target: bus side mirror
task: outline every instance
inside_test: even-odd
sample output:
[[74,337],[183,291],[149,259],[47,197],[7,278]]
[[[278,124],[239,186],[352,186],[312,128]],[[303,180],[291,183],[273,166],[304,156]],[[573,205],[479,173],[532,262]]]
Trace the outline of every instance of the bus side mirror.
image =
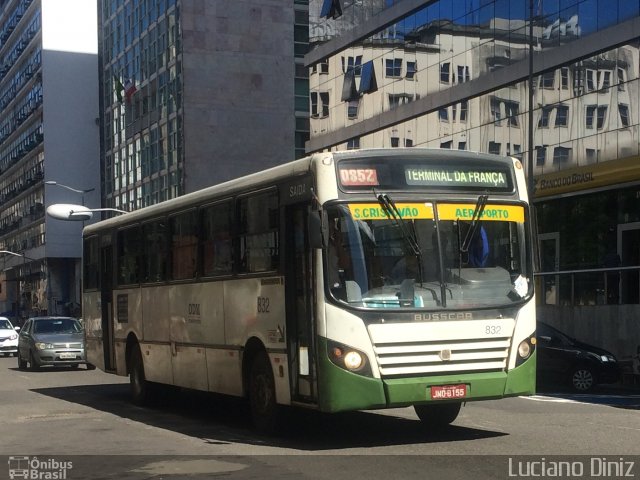
[[308,228],[308,234],[309,244],[311,248],[323,248],[325,244],[324,239],[326,236],[326,230],[323,225],[322,219],[322,215],[320,211],[310,211],[308,216],[308,220],[307,224]]

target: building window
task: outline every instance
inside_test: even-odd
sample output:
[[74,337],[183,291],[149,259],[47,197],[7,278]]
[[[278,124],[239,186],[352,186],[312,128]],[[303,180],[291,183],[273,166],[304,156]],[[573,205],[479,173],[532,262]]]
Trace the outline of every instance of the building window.
[[458,150],[466,150],[467,146],[466,148],[467,143],[465,142],[459,142],[458,145]]
[[597,107],[596,105],[590,105],[586,107],[586,113],[585,126],[588,130],[593,128],[595,114]]
[[618,67],[617,71],[618,83],[618,90],[620,91],[624,91],[625,89],[625,72],[624,68]]
[[501,103],[496,97],[492,97],[490,100],[490,105],[492,118],[494,122],[496,125],[500,125],[501,119],[501,107],[500,103]]
[[564,67],[562,68],[561,69],[561,88],[565,90],[569,89],[569,68],[565,67]]
[[389,101],[389,105],[391,109],[403,104],[409,103],[414,99],[410,96],[412,95],[404,94],[390,94],[388,95]]
[[438,113],[440,121],[446,122],[450,121],[448,119],[448,109],[446,108],[441,108]]
[[347,149],[350,150],[359,149],[360,147],[360,138],[358,137],[356,138],[352,138],[347,141]]
[[399,146],[399,137],[391,137],[390,139],[391,143],[391,147],[394,148],[400,147]]
[[458,74],[457,82],[460,83],[468,82],[470,79],[470,74],[469,67],[467,66],[458,66],[457,69],[457,76]]
[[386,69],[386,77],[401,77],[402,67],[402,59],[398,58],[393,59],[386,59],[385,63]]
[[318,117],[318,96],[317,92],[311,92],[310,95],[311,103],[311,107],[310,111],[312,117]]
[[624,127],[629,127],[630,122],[629,121],[629,109],[628,105],[623,104],[619,104],[619,112],[620,116],[621,124]]
[[416,62],[409,62],[408,60],[406,68],[406,79],[413,80],[415,76],[416,70]]
[[553,163],[555,165],[567,164],[569,162],[570,158],[571,149],[569,148],[559,146],[554,148]]
[[511,154],[515,157],[517,158],[522,159],[521,145],[517,144],[513,144],[513,148]]
[[445,149],[451,149],[452,145],[452,141],[445,141],[447,142],[443,142],[440,144],[440,148]]
[[597,111],[597,129],[602,129],[604,126],[605,121],[608,107],[606,105],[604,106],[598,106]]
[[468,101],[464,100],[466,101],[461,102],[460,105],[460,113],[459,118],[460,122],[466,122],[467,118],[468,108]]
[[324,0],[322,6],[321,10],[320,17],[324,18],[328,18],[330,17],[334,19],[339,18],[342,14],[342,6],[340,0]]
[[546,72],[542,74],[541,79],[541,87],[545,89],[552,89],[554,88],[555,80],[555,71],[549,71],[551,72]]
[[450,64],[451,63],[447,62],[440,65],[440,82],[443,83],[449,84],[450,82]]
[[587,163],[595,163],[597,160],[597,150],[588,148],[586,150],[586,157]]
[[537,126],[540,128],[548,128],[549,124],[549,120],[551,111],[552,111],[553,107],[543,107],[541,111],[541,116]]
[[320,98],[322,105],[321,117],[327,117],[329,114],[329,93],[327,92],[320,92]]
[[508,118],[508,126],[513,127],[518,127],[519,125],[518,119],[519,111],[519,106],[518,102],[506,101],[505,106],[506,114]]
[[564,105],[562,105],[557,107],[556,114],[555,125],[556,127],[561,126],[567,126],[568,122],[568,115],[569,107]]
[[328,60],[324,60],[319,63],[320,71],[321,74],[328,74],[329,72],[329,64]]
[[355,76],[360,76],[362,68],[362,54],[354,57],[352,56],[347,57],[347,65],[345,70],[343,65],[343,71],[348,72],[353,70]]
[[406,138],[405,141],[405,147],[413,147],[413,140],[411,139]]
[[488,149],[489,153],[497,155],[501,155],[501,144],[496,142],[491,141],[490,140]]
[[359,89],[359,94],[375,92],[377,89],[377,84],[374,67],[373,61],[367,61],[362,67],[362,71]]
[[611,71],[604,71],[602,72],[598,72],[597,79],[598,77],[598,83],[600,88],[603,92],[607,92],[610,87],[611,81]]
[[357,100],[350,100],[348,104],[347,111],[348,117],[349,119],[353,119],[357,118],[358,114],[359,106],[359,99],[355,99]]
[[542,146],[537,146],[536,149],[536,166],[544,166],[546,159],[546,145]]
[[595,90],[595,81],[594,79],[595,75],[595,71],[587,68],[586,73],[586,83],[587,91],[590,92]]

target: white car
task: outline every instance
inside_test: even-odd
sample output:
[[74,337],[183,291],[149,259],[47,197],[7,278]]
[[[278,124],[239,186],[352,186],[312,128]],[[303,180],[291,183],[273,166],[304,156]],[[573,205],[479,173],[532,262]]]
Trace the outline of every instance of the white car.
[[5,317],[0,317],[0,354],[7,357],[10,353],[17,357],[18,345],[18,333],[19,327],[14,328],[9,319]]

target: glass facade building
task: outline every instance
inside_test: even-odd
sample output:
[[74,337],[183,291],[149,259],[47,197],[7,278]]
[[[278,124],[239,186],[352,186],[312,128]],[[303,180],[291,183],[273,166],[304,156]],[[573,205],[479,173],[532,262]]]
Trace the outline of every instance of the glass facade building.
[[[520,157],[527,169],[537,215],[541,263],[537,294],[541,314],[577,333],[582,332],[593,338],[608,332],[610,348],[629,354],[623,335],[640,333],[637,325],[622,327],[631,311],[638,319],[640,251],[640,2],[636,0],[519,0],[359,1],[319,0],[310,4],[310,53],[305,57],[310,73],[310,140],[307,145],[308,152],[337,149],[410,146],[460,149]],[[598,318],[614,319],[617,327],[604,327]]]
[[99,14],[101,63],[100,81],[103,202],[106,207],[133,210],[302,156],[308,135],[308,83],[303,57],[308,45],[307,2],[299,0],[288,4],[266,4],[257,0],[247,2],[186,0],[100,0]]

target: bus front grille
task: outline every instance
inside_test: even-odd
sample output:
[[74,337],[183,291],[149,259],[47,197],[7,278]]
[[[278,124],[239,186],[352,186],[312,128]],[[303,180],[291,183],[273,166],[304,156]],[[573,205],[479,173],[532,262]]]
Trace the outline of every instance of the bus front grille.
[[497,319],[490,325],[499,327],[500,335],[484,335],[486,322],[475,321],[455,322],[438,322],[403,324],[385,324],[369,325],[369,331],[381,376],[389,377],[456,374],[458,372],[488,372],[503,371],[507,368],[512,336],[515,324],[514,319]]

